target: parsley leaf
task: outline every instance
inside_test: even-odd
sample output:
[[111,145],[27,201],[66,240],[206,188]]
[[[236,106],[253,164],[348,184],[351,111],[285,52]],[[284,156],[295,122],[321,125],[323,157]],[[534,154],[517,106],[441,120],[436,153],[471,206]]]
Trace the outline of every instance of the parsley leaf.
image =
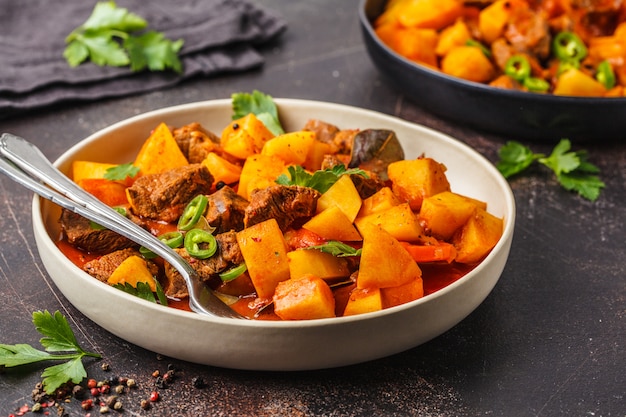
[[[79,345],[65,317],[57,310],[53,315],[47,311],[33,312],[33,322],[37,331],[44,336],[40,341],[45,351],[38,350],[27,344],[18,344],[12,345],[0,344],[0,366],[13,367],[51,360],[64,360],[68,362],[51,366],[45,369],[42,374],[45,392],[51,394],[62,385],[69,381],[80,383],[87,375],[81,360],[86,356],[101,358],[99,354],[84,351]],[[49,352],[66,352],[62,354],[53,354]]]
[[252,112],[256,117],[263,122],[268,129],[275,135],[279,135],[285,133],[279,119],[277,107],[272,97],[256,90],[251,93],[235,93],[231,95],[233,112],[232,119],[235,120],[243,117]]
[[158,298],[159,303],[165,306],[168,306],[167,298],[161,286],[157,280],[155,280],[156,288],[156,298],[152,291],[147,283],[143,282],[138,282],[136,287],[128,283],[118,284],[113,285],[114,288],[118,289],[127,293],[138,297],[151,302],[156,303]]
[[58,311],[53,315],[46,312],[33,312],[33,322],[37,331],[45,336],[39,341],[48,352],[73,351],[77,351],[82,352],[72,331],[65,317]]
[[104,178],[112,181],[119,180],[124,180],[128,177],[133,178],[139,173],[140,169],[131,163],[126,163],[109,168],[105,171]]
[[133,71],[140,71],[147,68],[153,71],[160,71],[171,69],[179,73],[182,72],[182,65],[177,55],[183,44],[183,40],[172,41],[168,39],[160,32],[151,31],[138,35],[134,34],[147,28],[148,24],[145,19],[123,8],[117,7],[115,2],[111,0],[96,3],[91,15],[84,23],[72,31],[65,39],[66,45],[63,55],[70,66],[75,67],[89,59],[95,64],[101,66],[130,66]]
[[289,177],[285,174],[280,175],[275,182],[282,185],[297,185],[315,189],[321,193],[325,192],[343,175],[361,175],[367,178],[368,176],[365,171],[357,168],[348,169],[342,164],[323,170],[318,170],[311,174],[305,170],[302,166],[288,166]]
[[597,176],[599,168],[589,162],[587,152],[583,151],[571,152],[571,142],[567,139],[561,139],[549,156],[538,153],[534,153],[527,147],[516,141],[509,141],[499,151],[500,159],[496,166],[506,179],[523,171],[536,161],[551,169],[559,182],[566,190],[576,192],[581,196],[591,201],[595,201],[599,197],[601,189],[605,187],[605,183]]
[[321,245],[311,246],[303,248],[309,250],[318,250],[322,252],[328,253],[334,256],[339,257],[360,256],[363,249],[356,249],[351,246],[339,241],[331,240]]

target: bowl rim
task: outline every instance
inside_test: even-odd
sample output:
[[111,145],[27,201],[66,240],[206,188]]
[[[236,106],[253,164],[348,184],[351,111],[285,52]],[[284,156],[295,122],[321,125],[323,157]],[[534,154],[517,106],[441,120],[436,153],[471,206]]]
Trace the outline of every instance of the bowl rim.
[[[602,97],[568,96],[527,92],[523,91],[491,87],[485,84],[467,80],[457,77],[451,76],[440,71],[435,70],[404,57],[394,51],[378,38],[366,10],[367,6],[373,0],[360,0],[358,12],[360,22],[362,27],[367,35],[377,46],[380,50],[385,52],[389,57],[400,64],[420,73],[439,78],[447,83],[456,84],[470,91],[492,94],[497,97],[520,100],[533,100],[539,98],[546,101],[551,104],[558,105],[570,104],[574,105],[585,104],[583,105],[605,104],[626,105],[626,97]],[[386,3],[388,0],[380,0]]]
[[[210,316],[168,307],[168,313],[186,319],[251,328],[274,329],[305,328],[331,326],[340,326],[369,319],[377,319],[433,301],[444,296],[474,277],[489,265],[489,261],[510,244],[514,230],[516,211],[515,199],[509,184],[492,163],[470,146],[446,134],[431,128],[380,112],[359,107],[322,101],[284,98],[274,98],[280,112],[281,107],[300,106],[318,106],[331,107],[339,111],[356,111],[363,114],[369,114],[391,123],[403,125],[411,129],[417,129],[435,136],[447,146],[458,148],[479,162],[492,176],[505,193],[503,202],[504,214],[503,233],[495,247],[475,268],[459,279],[443,288],[421,298],[401,305],[374,312],[351,316],[295,321],[242,320]],[[54,161],[55,167],[71,160],[71,156],[80,149],[96,141],[102,136],[147,118],[184,112],[204,106],[231,106],[231,99],[215,99],[195,102],[166,107],[139,114],[117,122],[93,133],[69,148]],[[146,309],[162,312],[164,307],[120,291],[105,283],[99,281],[80,269],[66,257],[58,248],[48,232],[42,211],[43,198],[35,195],[32,202],[32,220],[35,233],[42,232],[47,249],[53,251],[71,268],[85,279],[94,280],[93,284],[118,297],[125,297]]]

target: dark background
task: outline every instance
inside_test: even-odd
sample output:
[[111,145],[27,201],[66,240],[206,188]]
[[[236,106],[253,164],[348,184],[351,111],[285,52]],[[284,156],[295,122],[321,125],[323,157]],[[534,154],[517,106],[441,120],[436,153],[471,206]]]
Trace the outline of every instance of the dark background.
[[[125,342],[98,327],[70,305],[52,283],[38,257],[31,229],[31,194],[4,177],[0,177],[0,343],[37,343],[40,336],[34,329],[30,315],[37,310],[59,310],[67,316],[83,347],[103,353],[103,361],[85,361],[89,376],[100,380],[113,375],[137,378],[138,388],[122,397],[127,415],[386,416],[626,416],[625,331],[626,290],[625,286],[626,146],[624,137],[615,137],[613,143],[590,141],[573,146],[589,150],[589,159],[601,168],[607,187],[596,202],[589,202],[560,188],[549,172],[538,167],[511,181],[517,204],[517,223],[510,258],[499,282],[486,301],[457,326],[428,343],[392,357],[339,369],[286,373],[248,372],[201,366],[162,357]],[[71,146],[96,131],[131,116],[161,107],[229,96],[232,92],[258,89],[277,97],[323,100],[377,110],[437,129],[469,144],[495,163],[499,147],[509,139],[453,124],[413,105],[409,100],[382,80],[365,52],[358,24],[357,1],[310,1],[266,0],[259,2],[283,14],[290,27],[278,41],[261,49],[266,61],[264,68],[243,73],[190,80],[175,88],[129,97],[89,103],[69,103],[0,121],[0,131],[14,133],[36,143],[52,161]],[[33,366],[22,371],[12,370],[0,373],[0,416],[7,416],[25,404],[32,405],[31,392],[44,366]],[[159,389],[162,399],[146,412],[138,405],[154,388],[153,370],[167,371],[169,365],[176,369],[176,380],[168,388]],[[70,415],[85,415],[75,399],[62,405]],[[553,143],[527,143],[537,152],[550,153]],[[192,380],[201,376],[206,383],[205,388],[193,388]],[[110,364],[110,372],[101,371],[102,362]]]

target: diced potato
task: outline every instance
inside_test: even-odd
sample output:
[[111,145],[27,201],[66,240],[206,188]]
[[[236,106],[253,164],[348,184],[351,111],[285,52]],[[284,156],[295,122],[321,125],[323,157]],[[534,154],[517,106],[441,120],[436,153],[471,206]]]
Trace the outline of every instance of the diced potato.
[[402,202],[408,202],[412,210],[417,211],[420,209],[423,199],[441,192],[450,190],[450,185],[445,174],[446,166],[430,158],[420,158],[413,160],[404,160],[391,163],[388,167],[388,176],[392,183],[392,189]]
[[342,316],[349,316],[382,310],[383,307],[381,294],[381,290],[377,288],[355,288],[351,292]]
[[380,289],[383,308],[388,308],[407,303],[408,302],[416,300],[424,296],[423,282],[423,278],[419,277],[405,284],[399,286]]
[[353,222],[359,212],[362,202],[361,198],[352,181],[348,175],[342,175],[326,192],[321,195],[317,202],[317,213],[334,206],[338,207],[346,216],[350,222]]
[[133,165],[139,168],[142,175],[159,173],[183,166],[188,165],[188,161],[180,149],[173,136],[169,128],[165,123],[160,123],[143,145],[136,158]]
[[360,229],[363,239],[363,245],[357,283],[357,288],[385,288],[403,285],[421,276],[421,270],[415,261],[400,242],[379,226],[371,223],[365,223]]
[[223,182],[226,184],[232,184],[238,181],[241,175],[242,167],[231,162],[221,157],[214,152],[210,152],[201,163],[207,167],[214,179],[214,183]]
[[471,37],[470,31],[465,23],[462,19],[458,19],[454,24],[441,31],[435,51],[438,56],[445,56],[453,47],[465,45],[466,43]]
[[436,48],[438,40],[438,35],[436,31],[432,29],[399,26],[395,23],[391,23],[375,28],[378,37],[397,53],[410,59],[433,67],[437,66]]
[[278,157],[287,165],[303,165],[311,151],[315,141],[315,132],[307,131],[298,131],[284,134],[273,138],[267,141],[263,147],[261,153],[265,155],[269,155]]
[[245,161],[241,171],[237,193],[245,199],[249,199],[250,193],[255,189],[260,188],[264,188],[273,183],[286,169],[284,163],[279,158],[272,156],[259,154],[248,157]]
[[553,94],[567,96],[583,96],[594,97],[603,96],[607,91],[603,85],[592,77],[575,68],[570,68],[561,74],[558,78],[554,89]]
[[156,285],[155,280],[149,269],[145,260],[138,256],[134,255],[125,259],[113,272],[107,281],[109,285],[124,284],[128,283],[135,288],[139,282],[142,282],[148,284],[152,292],[156,291]]
[[485,83],[490,81],[495,77],[496,73],[495,67],[479,47],[466,45],[454,47],[441,59],[441,71],[449,75],[480,83]]
[[321,169],[322,165],[325,155],[332,153],[332,147],[330,144],[321,142],[317,140],[315,140],[303,164],[303,166],[306,170],[314,172],[315,171]]
[[253,284],[259,298],[264,299],[271,298],[278,283],[290,278],[289,263],[287,255],[287,248],[285,240],[276,220],[272,218],[237,232],[237,242],[240,248]]
[[275,136],[266,127],[263,122],[256,117],[252,112],[242,118],[233,121],[222,131],[221,138],[222,149],[227,153],[239,159],[245,159],[251,155],[259,153],[266,142]]
[[359,217],[354,221],[359,230],[364,223],[370,223],[381,226],[383,230],[387,232],[395,238],[399,240],[408,242],[421,240],[423,234],[423,230],[416,215],[411,209],[408,203],[402,203],[386,210],[363,217]]
[[327,283],[322,279],[311,274],[309,274],[297,279],[291,279],[278,283],[273,299],[274,303],[274,311],[282,320],[299,320],[318,319],[335,317],[335,301],[331,290]]
[[72,162],[72,178],[76,183],[83,179],[105,178],[105,174],[108,169],[116,167],[115,164],[92,162],[88,161],[77,160]]
[[398,19],[401,24],[406,27],[412,27],[427,28],[439,30],[451,24],[463,14],[463,2],[456,0],[413,0],[405,3],[398,15]]
[[510,0],[497,0],[492,3],[481,11],[479,14],[478,26],[484,42],[490,44],[501,36],[507,23],[510,19],[512,6]]
[[377,192],[363,201],[358,217],[363,217],[377,212],[384,211],[401,203],[389,187],[384,187]]
[[337,257],[314,249],[301,249],[293,251],[287,253],[289,264],[290,275],[291,279],[297,279],[308,274],[311,274],[325,280],[344,277],[348,277],[350,273],[346,259]]
[[457,250],[456,261],[462,263],[474,263],[480,261],[496,245],[502,234],[503,230],[503,220],[491,214],[480,208],[477,208],[474,213],[468,220],[466,224],[457,232],[452,241]]
[[78,185],[86,191],[94,196],[104,203],[109,206],[119,206],[129,204],[127,197],[126,190],[126,186],[118,182],[100,178],[85,178],[77,182]]
[[333,206],[317,214],[301,227],[312,232],[327,240],[352,241],[362,241],[361,236],[353,224],[337,206]]
[[454,232],[464,225],[477,207],[486,208],[486,203],[479,204],[476,200],[448,191],[447,191],[428,197],[423,200],[422,206],[419,214],[419,218],[423,223],[425,228],[429,229],[431,234],[438,239],[444,240],[448,240],[453,236]]

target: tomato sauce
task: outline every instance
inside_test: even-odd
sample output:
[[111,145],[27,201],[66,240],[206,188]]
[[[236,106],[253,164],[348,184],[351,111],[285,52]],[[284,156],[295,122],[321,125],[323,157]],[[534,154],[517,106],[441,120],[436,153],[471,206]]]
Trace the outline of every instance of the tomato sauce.
[[[453,283],[471,271],[476,265],[437,263],[430,264],[420,264],[424,288],[424,295],[429,295]],[[261,308],[265,302],[257,300],[253,295],[242,297],[230,306],[237,312],[247,318],[258,320],[280,320],[271,307]],[[73,263],[82,269],[85,263],[97,258],[99,255],[87,252],[77,248],[70,244],[65,239],[60,239],[56,243],[61,252]],[[353,285],[345,285],[334,289],[337,314],[341,314]],[[244,281],[237,279],[232,281],[222,289],[226,293],[241,293],[254,290],[248,279]],[[191,312],[187,299],[168,299],[168,307]],[[172,226],[159,223],[149,225],[153,232],[164,233],[172,230]]]

